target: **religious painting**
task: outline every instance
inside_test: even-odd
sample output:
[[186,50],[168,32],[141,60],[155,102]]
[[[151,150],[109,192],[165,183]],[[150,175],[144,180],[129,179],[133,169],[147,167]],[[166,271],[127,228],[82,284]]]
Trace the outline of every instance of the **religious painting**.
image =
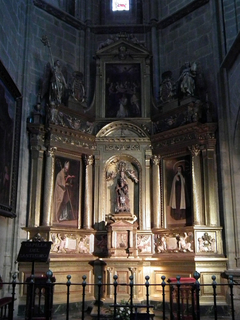
[[141,75],[140,64],[106,64],[106,117],[111,118],[124,118],[141,117]]
[[19,154],[20,133],[21,123],[22,100],[20,92],[0,60],[0,151],[1,149],[0,160],[1,165],[0,170],[0,215],[12,218],[16,216],[17,185]]
[[165,170],[164,169],[165,190],[164,197],[165,209],[167,226],[184,226],[192,224],[191,210],[192,200],[191,189],[192,191],[191,182],[191,162],[190,156],[182,156],[184,157],[173,158],[164,160],[164,164]]
[[80,165],[80,161],[72,159],[61,157],[55,157],[55,182],[53,196],[53,208],[52,206],[53,224],[55,225],[77,227],[78,223],[79,209],[79,185]]

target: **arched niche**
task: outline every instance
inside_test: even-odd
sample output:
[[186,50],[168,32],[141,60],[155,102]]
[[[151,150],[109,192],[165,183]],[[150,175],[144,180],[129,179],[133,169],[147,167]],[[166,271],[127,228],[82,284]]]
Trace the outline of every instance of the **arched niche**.
[[[130,213],[138,218],[141,205],[141,197],[140,195],[142,175],[142,169],[140,163],[132,156],[125,154],[115,155],[108,159],[105,166],[105,184],[106,214],[110,215]],[[120,180],[124,180],[124,184],[128,187],[124,194],[124,185],[123,188],[119,188],[120,181]],[[123,192],[123,196],[125,199],[123,202],[119,201],[119,190]],[[129,198],[127,201],[125,197]],[[129,203],[126,202],[129,200]]]

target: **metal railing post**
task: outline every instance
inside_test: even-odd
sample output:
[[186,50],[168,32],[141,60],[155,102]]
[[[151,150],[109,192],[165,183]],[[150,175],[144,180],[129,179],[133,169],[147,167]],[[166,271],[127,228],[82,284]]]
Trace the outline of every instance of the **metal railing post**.
[[13,320],[14,306],[15,293],[16,283],[16,274],[14,273],[12,277],[13,278],[12,283],[12,299],[11,308],[9,310],[10,316],[9,314],[9,319],[12,320]]
[[216,286],[217,284],[215,280],[216,280],[216,276],[214,274],[212,277],[213,282],[212,283],[213,290],[214,304],[214,312],[215,320],[217,320],[217,308],[216,297],[217,295],[216,290]]
[[180,281],[181,277],[179,275],[175,278],[177,279],[177,284],[176,282],[177,288],[177,319],[181,320],[180,319],[181,312],[180,299],[180,284],[181,286]]
[[200,284],[198,280],[200,278],[200,274],[196,271],[195,270],[193,277],[194,275],[195,280],[196,280],[195,284],[196,296],[196,319],[194,316],[194,319],[199,320],[200,320],[200,307],[199,298],[200,288]]
[[84,315],[85,311],[84,313],[85,307],[85,295],[86,283],[86,279],[87,279],[86,275],[83,275],[82,278],[83,279],[82,286],[83,290],[82,295],[82,320],[84,320]]
[[117,291],[118,281],[117,283],[118,276],[116,275],[113,276],[114,282],[113,281],[114,289],[114,319],[116,319],[116,311],[117,295]]
[[67,284],[66,282],[67,288],[67,305],[66,310],[67,308],[66,313],[66,320],[70,319],[69,318],[69,308],[70,292],[70,287],[71,283],[70,278],[71,280],[71,275],[67,275]]
[[[49,320],[51,317],[52,309],[51,311],[53,299],[53,292],[52,283],[51,279],[53,275],[53,272],[50,270],[48,270],[46,274],[47,278],[46,286],[46,290],[45,299],[47,299],[47,301],[45,300],[46,311],[45,309],[46,316],[46,320]],[[34,296],[35,298],[35,294],[34,292]]]
[[161,277],[162,281],[161,286],[162,286],[162,290],[163,304],[163,310],[162,308],[163,314],[163,320],[166,320],[165,309],[165,289],[166,283],[165,281],[166,277],[164,276]]
[[130,282],[130,310],[132,316],[133,310],[133,284],[134,286],[133,281],[133,277],[132,274],[129,278]]
[[147,308],[147,312],[148,318],[146,319],[149,319],[149,281],[147,281],[151,278],[148,276],[145,277],[146,283],[145,281],[146,291],[146,296]]
[[35,296],[35,287],[34,278],[34,274],[31,275],[30,285],[29,283],[30,287],[30,305],[29,310],[30,308],[30,314],[29,316],[30,320],[32,320],[33,314],[34,316],[34,312]]
[[101,298],[101,291],[102,283],[101,281],[102,277],[100,276],[98,276],[98,318],[96,319],[100,319],[100,314]]
[[231,302],[231,306],[232,320],[235,320],[235,314],[234,305],[234,301],[233,296],[234,298],[233,289],[233,277],[231,274],[229,277],[230,296]]

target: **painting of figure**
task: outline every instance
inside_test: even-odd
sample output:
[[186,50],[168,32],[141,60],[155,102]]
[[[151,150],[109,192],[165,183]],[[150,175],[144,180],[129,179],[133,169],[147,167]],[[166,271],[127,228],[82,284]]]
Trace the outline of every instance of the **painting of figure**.
[[10,185],[10,171],[12,158],[13,138],[12,140],[13,135],[14,123],[14,115],[15,103],[12,97],[7,90],[2,82],[0,82],[0,103],[1,107],[0,136],[0,145],[1,151],[0,160],[1,164],[0,171],[1,169],[0,176],[0,201],[2,204],[9,205]]
[[165,198],[166,206],[167,220],[169,225],[191,225],[191,183],[190,160],[188,156],[174,159],[169,159],[165,161],[165,165],[166,171],[165,170],[166,190]]
[[106,117],[111,118],[118,118],[141,117],[141,79],[140,64],[107,64],[106,67]]
[[55,160],[55,182],[53,198],[53,223],[56,224],[66,225],[77,226],[78,214],[79,210],[78,206],[79,200],[79,171],[80,165],[79,161],[65,158],[57,157]]
[[18,166],[19,162],[19,147],[21,124],[21,117],[22,99],[21,94],[0,60],[0,147],[1,151],[0,156],[0,215],[8,217],[16,217],[17,179]]

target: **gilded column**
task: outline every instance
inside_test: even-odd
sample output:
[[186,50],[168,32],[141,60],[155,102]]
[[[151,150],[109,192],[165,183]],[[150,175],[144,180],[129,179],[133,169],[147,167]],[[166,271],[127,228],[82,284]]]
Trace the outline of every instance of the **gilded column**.
[[152,160],[152,190],[151,188],[152,196],[152,216],[153,220],[152,224],[153,228],[160,228],[162,227],[161,214],[161,204],[160,185],[160,156],[153,155]]
[[44,145],[45,139],[45,134],[44,127],[36,122],[36,124],[28,124],[28,129],[30,133],[31,156],[30,191],[29,212],[28,227],[39,227],[40,223],[41,218],[40,218],[42,194],[43,172],[43,161],[44,153],[46,149]]
[[80,162],[80,171],[79,188],[79,196],[78,213],[78,229],[81,229],[82,225],[82,194],[83,178],[83,162],[81,157]]
[[29,212],[29,216],[28,227],[38,227],[40,224],[40,219],[41,201],[43,173],[43,157],[44,151],[41,147],[37,146],[33,146],[35,147],[31,147],[31,178],[30,197]]
[[145,159],[145,180],[144,182],[144,178],[142,182],[143,186],[143,188],[142,189],[144,194],[143,199],[144,197],[145,207],[145,215],[142,214],[142,226],[144,230],[150,230],[151,228],[151,208],[150,189],[150,161],[151,157],[150,150],[146,152]]
[[110,298],[112,298],[114,293],[113,290],[114,288],[112,284],[113,283],[112,278],[113,280],[113,267],[107,267],[107,296]]
[[201,165],[200,153],[200,149],[199,145],[194,145],[188,148],[191,152],[192,158],[192,174],[193,206],[193,225],[204,225],[205,221],[204,220],[203,196],[202,184]]
[[208,147],[204,150],[203,151],[203,162],[204,182],[204,186],[205,208],[205,213],[206,225],[211,226],[218,226],[219,224],[218,208],[217,185],[216,170],[215,147],[213,146]]
[[93,225],[99,225],[99,222],[104,221],[105,221],[105,217],[99,217],[99,181],[99,177],[100,161],[99,156],[95,156],[94,163],[94,200],[95,200],[93,205],[94,205]]
[[52,223],[51,215],[52,209],[53,194],[54,182],[54,153],[56,149],[57,148],[51,148],[47,151],[46,156],[45,176],[44,185],[44,192],[43,213],[43,218],[42,225],[45,226],[50,226]]
[[137,268],[133,267],[130,267],[129,270],[130,271],[132,276],[133,276],[133,297],[136,298],[137,296],[137,292],[136,287],[137,289],[136,282],[136,276]]
[[85,192],[84,205],[84,209],[83,228],[86,229],[90,229],[92,228],[92,224],[93,204],[93,165],[94,159],[93,155],[87,155],[84,157],[85,165]]

